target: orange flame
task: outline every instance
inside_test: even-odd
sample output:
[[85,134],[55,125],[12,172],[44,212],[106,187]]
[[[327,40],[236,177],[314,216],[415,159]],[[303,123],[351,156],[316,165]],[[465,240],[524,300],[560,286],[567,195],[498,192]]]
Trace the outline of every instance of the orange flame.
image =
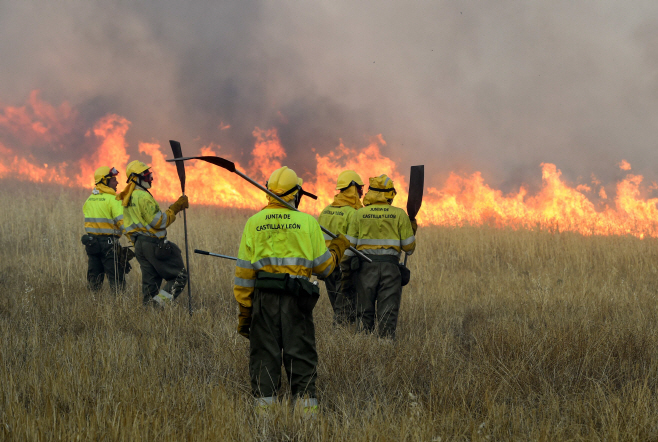
[[627,171],[631,170],[631,166],[627,161],[622,159],[620,163],[619,164],[620,169],[626,171]]
[[[542,187],[536,195],[529,195],[526,187],[507,195],[486,185],[480,171],[467,176],[451,172],[442,188],[427,187],[418,220],[421,225],[491,225],[496,227],[548,229],[554,231],[572,231],[587,235],[626,235],[658,237],[658,198],[645,199],[640,194],[658,187],[654,182],[649,188],[641,188],[643,177],[629,173],[616,187],[614,206],[607,205],[607,192],[594,175],[590,183],[573,187],[565,183],[556,165],[543,163],[542,168]],[[43,102],[35,90],[24,107],[5,107],[0,113],[0,178],[53,183],[66,186],[91,188],[94,169],[102,165],[117,167],[123,174],[130,159],[125,137],[131,123],[120,115],[109,114],[99,120],[85,135],[97,144],[97,149],[69,164],[65,162],[45,164],[39,162],[34,156],[3,140],[3,133],[8,134],[13,144],[57,143],[60,136],[72,130],[77,113],[66,103],[56,107]],[[316,175],[304,183],[305,189],[319,196],[318,200],[304,199],[300,208],[315,215],[330,203],[335,193],[335,181],[341,170],[352,169],[359,173],[367,184],[368,177],[385,173],[394,180],[398,193],[394,205],[406,207],[407,179],[397,168],[394,160],[381,153],[387,142],[379,135],[372,138],[367,146],[359,149],[345,146],[342,142],[331,152],[324,155],[316,153]],[[186,192],[192,204],[205,204],[258,210],[265,205],[266,199],[260,191],[234,174],[201,161],[186,162]],[[275,129],[254,128],[255,141],[251,159],[246,167],[236,162],[238,169],[264,184],[272,171],[285,163],[286,153]],[[182,193],[175,165],[166,161],[171,155],[167,146],[142,142],[137,146],[143,160],[152,166],[155,177],[153,195],[161,201],[173,201]],[[223,153],[221,146],[212,144],[201,148],[201,155],[218,155],[231,159],[231,154]],[[630,171],[630,164],[623,159],[618,166],[623,170]],[[591,201],[585,194],[599,195],[600,201]]]

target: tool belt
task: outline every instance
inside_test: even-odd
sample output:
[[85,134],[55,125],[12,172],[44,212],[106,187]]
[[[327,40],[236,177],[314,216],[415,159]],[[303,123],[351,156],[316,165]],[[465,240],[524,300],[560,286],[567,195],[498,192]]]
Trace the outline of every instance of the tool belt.
[[157,243],[161,240],[160,239],[155,237],[152,237],[147,235],[139,234],[140,235],[136,235],[136,239],[135,242],[137,242],[137,240],[143,240],[148,242]]
[[81,237],[81,241],[85,248],[87,255],[97,255],[102,253],[101,245],[105,242],[110,245],[115,244],[119,244],[120,236],[112,235],[103,235],[93,234],[87,233]]
[[[392,255],[366,255],[374,262],[386,262],[398,265],[401,277],[401,286],[406,286],[410,281],[410,271],[404,264],[399,262],[399,257]],[[360,266],[360,262],[357,256],[352,259],[351,266],[352,270],[358,270]]]
[[296,297],[298,306],[301,312],[306,315],[311,314],[319,298],[320,294],[319,286],[306,279],[298,277],[296,278],[287,273],[273,273],[261,271],[256,274],[255,288],[260,290],[282,294],[289,294]]
[[398,264],[400,258],[396,255],[373,255],[367,254],[368,257],[374,262],[386,262],[396,264]]
[[146,235],[137,235],[136,241],[144,241],[152,243],[156,245],[154,252],[155,258],[159,260],[166,260],[172,256],[174,252],[174,249],[171,242],[165,238],[157,238]]

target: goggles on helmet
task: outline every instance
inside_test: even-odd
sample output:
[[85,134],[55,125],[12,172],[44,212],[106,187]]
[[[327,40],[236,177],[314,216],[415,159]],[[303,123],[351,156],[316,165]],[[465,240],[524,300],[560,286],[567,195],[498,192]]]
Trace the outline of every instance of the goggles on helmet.
[[349,188],[350,187],[354,186],[358,188],[359,187],[363,187],[363,185],[358,184],[356,181],[352,180],[346,187],[338,189],[338,190],[343,191]]
[[369,190],[381,192],[393,192],[395,196],[396,194],[397,196],[397,192],[395,188],[394,187],[386,189],[387,188],[375,188],[371,186],[369,186]]
[[110,179],[118,175],[120,173],[119,172],[115,167],[111,167],[109,173],[103,177],[104,178],[94,184],[98,184],[103,183],[103,182],[106,178],[109,179]]

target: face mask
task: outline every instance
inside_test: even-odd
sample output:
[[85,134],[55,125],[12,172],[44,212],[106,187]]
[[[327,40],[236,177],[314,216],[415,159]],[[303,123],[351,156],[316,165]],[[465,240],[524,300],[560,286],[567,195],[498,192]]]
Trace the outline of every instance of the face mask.
[[140,177],[139,181],[139,185],[143,188],[148,190],[149,189],[151,188],[151,183],[144,180]]
[[148,172],[141,175],[140,174],[139,180],[139,184],[145,189],[150,189],[152,184],[153,178],[153,177],[152,173]]

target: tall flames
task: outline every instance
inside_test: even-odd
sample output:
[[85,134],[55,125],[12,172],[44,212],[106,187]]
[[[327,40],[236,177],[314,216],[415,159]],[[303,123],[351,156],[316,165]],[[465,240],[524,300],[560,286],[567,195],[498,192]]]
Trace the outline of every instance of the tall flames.
[[[542,163],[542,187],[535,195],[529,195],[526,187],[507,195],[488,186],[479,172],[468,175],[451,173],[442,188],[427,187],[418,220],[421,225],[488,225],[513,228],[533,228],[576,232],[586,235],[629,235],[658,237],[658,198],[643,198],[641,194],[643,177],[630,173],[631,165],[623,159],[618,167],[628,173],[616,186],[616,195],[611,202],[599,181],[593,178],[591,184],[570,186],[561,177],[561,173],[554,164]],[[42,100],[35,90],[23,107],[4,107],[0,113],[0,177],[74,187],[93,187],[93,171],[102,165],[115,167],[123,173],[130,159],[126,137],[131,122],[121,116],[109,113],[85,132],[85,139],[94,147],[78,158],[68,162],[40,163],[34,154],[34,148],[25,150],[24,146],[38,146],[51,152],[64,151],[69,148],[60,141],[77,128],[79,119],[75,110],[65,102],[57,108]],[[305,189],[318,195],[318,200],[304,199],[301,209],[314,214],[318,213],[333,199],[336,176],[345,169],[354,169],[364,178],[385,173],[393,179],[398,193],[395,205],[406,207],[407,180],[394,161],[381,153],[386,140],[380,135],[372,138],[368,145],[360,149],[347,147],[342,142],[331,152],[324,155],[316,153],[316,174],[304,184]],[[186,192],[192,204],[204,204],[258,210],[265,204],[264,194],[229,172],[204,162],[186,162]],[[255,140],[250,161],[245,165],[237,163],[238,168],[263,184],[271,172],[285,163],[286,153],[275,129],[254,128],[253,135]],[[138,145],[139,158],[151,165],[155,176],[153,195],[160,200],[173,202],[180,194],[180,185],[175,166],[165,160],[172,157],[168,145],[142,142]],[[231,159],[230,153],[223,152],[220,146],[212,144],[201,148],[201,155],[218,155]],[[185,155],[200,153],[189,151],[183,146]],[[223,123],[223,130],[231,127]]]

